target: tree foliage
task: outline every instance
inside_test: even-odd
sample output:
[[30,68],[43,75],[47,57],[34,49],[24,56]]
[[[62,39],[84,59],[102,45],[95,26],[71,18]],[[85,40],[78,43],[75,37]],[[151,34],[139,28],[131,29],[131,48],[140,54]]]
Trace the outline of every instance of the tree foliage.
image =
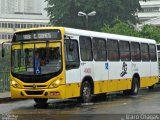
[[117,34],[123,35],[134,36],[139,36],[138,32],[137,32],[131,27],[126,23],[121,21],[118,19],[117,19],[115,24],[116,25],[112,26],[105,24],[104,25],[101,29],[102,32],[112,33]]
[[46,9],[50,18],[50,20],[52,24],[55,23],[55,25],[59,25],[64,26],[78,28],[85,28],[85,17],[78,17],[78,15],[77,15],[79,11],[82,11],[86,13],[90,13],[92,11],[96,11],[96,15],[93,17],[90,16],[89,19],[89,28],[93,30],[97,30],[103,26],[103,24],[107,22],[109,25],[113,25],[114,24],[113,21],[116,17],[117,18],[123,21],[130,20],[130,21],[135,23],[137,20],[135,16],[135,11],[136,13],[137,9],[140,9],[139,0],[46,0],[48,6]]
[[139,31],[135,31],[134,28],[131,27],[126,23],[122,21],[118,20],[116,20],[116,24],[113,26],[112,26],[105,24],[104,25],[101,29],[102,32],[117,34],[131,36],[140,37],[145,38],[152,39],[156,40],[157,43],[160,43],[160,28],[152,25],[144,25],[142,29]]
[[145,25],[139,33],[140,33],[141,37],[146,38],[148,38],[153,39],[157,41],[157,43],[160,43],[160,28],[152,25]]

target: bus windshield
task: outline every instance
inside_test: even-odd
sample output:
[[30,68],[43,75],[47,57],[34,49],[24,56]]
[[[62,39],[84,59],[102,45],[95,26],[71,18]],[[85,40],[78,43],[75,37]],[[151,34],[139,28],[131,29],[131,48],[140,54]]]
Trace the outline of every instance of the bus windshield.
[[[30,48],[16,49],[12,49],[12,73],[24,75],[40,75],[54,73],[60,71],[62,67],[61,47],[61,46],[60,42],[57,42],[59,43],[55,43],[59,46],[53,46],[36,48]],[[36,44],[33,45],[36,46]]]

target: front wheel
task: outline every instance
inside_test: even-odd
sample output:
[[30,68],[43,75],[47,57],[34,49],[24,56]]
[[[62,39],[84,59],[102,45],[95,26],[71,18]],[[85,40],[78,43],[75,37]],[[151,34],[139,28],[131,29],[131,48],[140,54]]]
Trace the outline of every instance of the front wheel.
[[34,98],[35,103],[40,105],[44,104],[42,105],[46,104],[48,99],[46,98]]
[[92,89],[90,83],[88,81],[84,81],[82,84],[81,90],[81,94],[80,98],[81,102],[86,103],[91,101],[92,97]]

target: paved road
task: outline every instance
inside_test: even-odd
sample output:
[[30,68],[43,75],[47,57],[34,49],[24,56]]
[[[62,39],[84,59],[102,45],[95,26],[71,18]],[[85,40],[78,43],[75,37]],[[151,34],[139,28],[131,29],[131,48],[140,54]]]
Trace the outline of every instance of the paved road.
[[[34,120],[41,120],[55,119],[53,120],[60,119],[71,120],[78,119],[80,120],[85,119],[90,120],[90,119],[94,120],[107,118],[108,119],[113,119],[113,117],[115,117],[114,119],[118,119],[123,120],[127,119],[125,114],[156,114],[160,113],[160,88],[158,85],[153,91],[149,91],[146,89],[141,90],[137,96],[125,96],[120,92],[121,93],[112,94],[108,95],[106,100],[97,100],[98,98],[95,99],[95,102],[86,104],[79,104],[74,100],[67,100],[63,101],[53,100],[49,100],[48,104],[49,105],[44,107],[35,105],[33,100],[28,100],[20,101],[9,103],[0,104],[0,114],[2,114],[1,118],[3,119],[8,117],[10,118],[15,117],[13,118],[18,118],[18,120],[29,120],[27,119]],[[158,119],[159,118],[160,120],[160,115],[158,116],[151,116]],[[126,116],[129,117],[136,117],[134,116]],[[141,116],[141,118],[144,117],[144,118],[147,116]]]

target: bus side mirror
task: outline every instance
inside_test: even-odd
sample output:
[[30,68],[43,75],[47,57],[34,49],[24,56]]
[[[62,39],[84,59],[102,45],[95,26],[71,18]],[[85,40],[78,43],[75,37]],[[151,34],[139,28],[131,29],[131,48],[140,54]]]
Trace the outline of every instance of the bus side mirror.
[[5,50],[2,46],[2,57],[4,57],[5,51]]

